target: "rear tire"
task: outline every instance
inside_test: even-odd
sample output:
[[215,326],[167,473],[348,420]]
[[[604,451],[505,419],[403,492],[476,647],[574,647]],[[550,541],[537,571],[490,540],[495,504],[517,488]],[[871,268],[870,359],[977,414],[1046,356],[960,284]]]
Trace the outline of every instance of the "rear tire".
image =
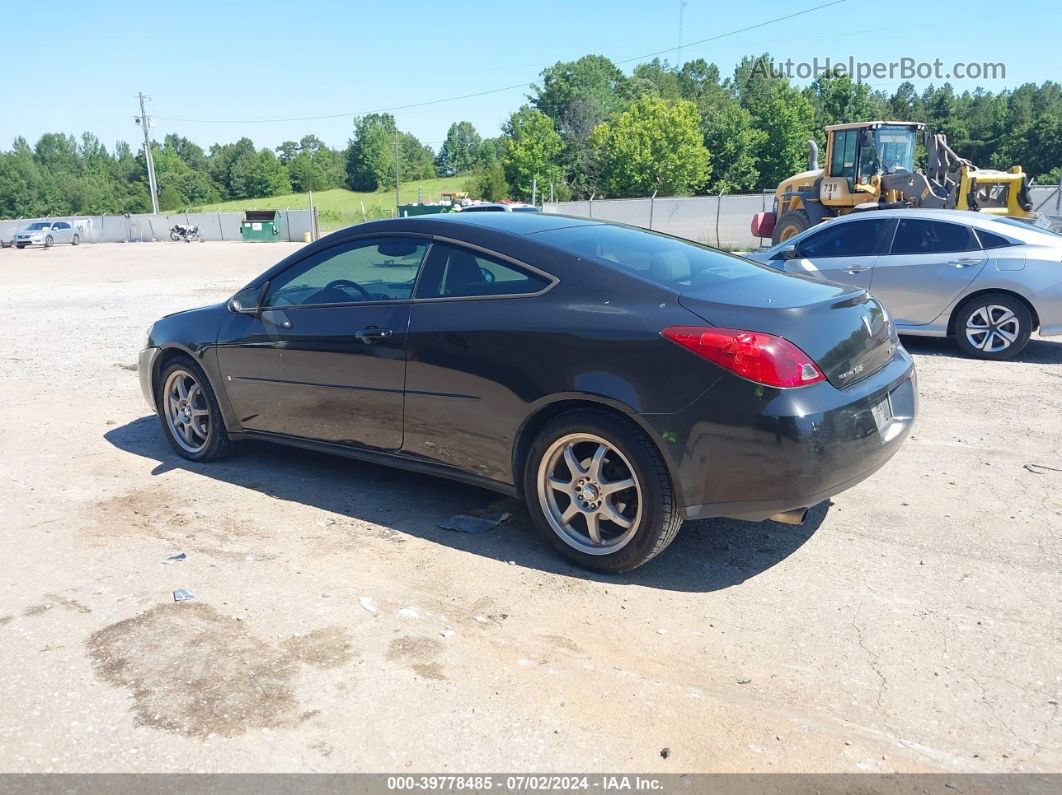
[[956,344],[963,353],[971,357],[989,360],[1006,360],[1015,357],[1027,346],[1033,327],[1032,315],[1023,301],[1006,293],[989,293],[967,301],[956,311],[954,326]]
[[214,392],[203,370],[188,356],[179,356],[169,362],[155,380],[155,399],[164,434],[176,453],[189,460],[202,462],[217,460],[229,454],[233,444],[228,436]]
[[812,225],[809,217],[804,210],[794,210],[782,214],[775,227],[772,236],[772,244],[783,242],[808,229]]
[[72,246],[76,246],[80,244],[80,239],[78,234],[74,234],[71,240],[71,244]]
[[650,439],[630,421],[605,411],[582,409],[560,415],[545,426],[533,442],[524,469],[524,492],[528,510],[536,527],[559,554],[582,567],[600,572],[617,573],[633,570],[662,552],[674,539],[683,521],[665,461]]

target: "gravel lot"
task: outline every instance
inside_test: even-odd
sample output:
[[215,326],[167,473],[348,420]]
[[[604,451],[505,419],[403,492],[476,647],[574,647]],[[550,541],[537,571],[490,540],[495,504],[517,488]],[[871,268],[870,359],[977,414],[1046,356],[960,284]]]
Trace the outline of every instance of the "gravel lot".
[[[1060,576],[1062,499],[1062,343],[1037,339],[1015,363],[962,360],[949,342],[908,340],[919,366],[923,414],[900,454],[873,478],[816,509],[803,527],[716,520],[688,523],[665,556],[628,576],[591,576],[560,561],[534,536],[523,508],[494,494],[436,479],[263,444],[248,444],[224,464],[193,466],[173,455],[141,400],[134,363],[150,322],[166,312],[217,301],[297,246],[159,243],[0,252],[2,417],[0,428],[0,770],[11,771],[1056,771],[1062,768]],[[437,528],[443,518],[501,503],[514,517],[486,535],[468,536]],[[196,601],[174,605],[175,588],[192,590]]]

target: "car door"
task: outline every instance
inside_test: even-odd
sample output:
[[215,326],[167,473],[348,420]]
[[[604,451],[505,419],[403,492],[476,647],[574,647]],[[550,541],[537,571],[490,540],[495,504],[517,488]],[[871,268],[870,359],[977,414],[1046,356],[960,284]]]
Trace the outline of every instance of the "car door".
[[57,221],[52,224],[51,233],[55,244],[69,243],[72,239],[71,228],[69,224],[65,222]]
[[422,237],[380,236],[349,241],[311,253],[270,280],[258,313],[234,315],[224,326],[216,348],[227,394],[245,429],[392,452],[402,447],[406,339],[413,288],[429,242]]
[[503,482],[511,473],[513,435],[526,414],[526,397],[503,385],[535,380],[526,371],[529,360],[538,360],[540,369],[548,371],[552,364],[542,347],[543,314],[551,310],[542,295],[557,279],[530,266],[491,253],[449,242],[434,242],[417,289],[410,326],[407,366],[404,453]]
[[880,255],[873,269],[870,287],[872,294],[883,302],[897,324],[915,326],[931,323],[947,308],[952,301],[981,271],[988,259],[972,230],[963,224],[930,219],[903,217],[898,220],[888,253]]
[[865,288],[870,285],[871,271],[877,259],[879,246],[888,223],[887,219],[877,218],[865,219],[828,223],[795,243],[795,257],[785,262],[785,271],[806,273],[827,280]]

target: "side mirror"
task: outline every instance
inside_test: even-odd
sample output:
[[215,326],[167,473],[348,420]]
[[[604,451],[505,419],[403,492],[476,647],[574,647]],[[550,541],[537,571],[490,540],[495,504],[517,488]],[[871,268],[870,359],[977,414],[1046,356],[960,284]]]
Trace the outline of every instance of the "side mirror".
[[790,244],[779,250],[773,259],[788,260],[794,259],[799,257],[795,244]]
[[228,305],[231,312],[244,314],[257,314],[261,308],[261,301],[264,295],[265,289],[265,284],[257,287],[247,287],[237,293],[229,300]]

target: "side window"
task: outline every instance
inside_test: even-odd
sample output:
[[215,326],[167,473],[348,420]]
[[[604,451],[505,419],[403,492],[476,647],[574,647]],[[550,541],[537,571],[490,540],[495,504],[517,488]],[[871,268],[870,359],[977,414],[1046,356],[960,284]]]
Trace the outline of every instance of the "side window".
[[855,175],[855,156],[858,132],[854,130],[838,131],[834,133],[834,146],[830,172],[833,177],[844,177],[848,179],[850,186]]
[[980,241],[982,248],[986,249],[992,249],[1006,247],[1013,245],[1008,239],[982,229],[977,229],[975,232]]
[[974,238],[971,230],[967,227],[945,222],[908,219],[900,219],[891,250],[892,255],[949,253],[976,250],[980,247]]
[[804,239],[798,246],[798,251],[801,256],[811,258],[843,256],[851,257],[872,255],[875,251],[877,242],[886,220],[882,219],[869,220],[840,223],[832,226],[828,223],[823,230]]
[[426,240],[395,237],[358,240],[334,246],[311,255],[272,279],[264,303],[271,307],[321,305],[410,299],[421,263],[429,245]]
[[551,283],[548,279],[496,258],[477,252],[441,243],[435,243],[416,295],[417,299],[432,298],[519,295],[539,292]]

